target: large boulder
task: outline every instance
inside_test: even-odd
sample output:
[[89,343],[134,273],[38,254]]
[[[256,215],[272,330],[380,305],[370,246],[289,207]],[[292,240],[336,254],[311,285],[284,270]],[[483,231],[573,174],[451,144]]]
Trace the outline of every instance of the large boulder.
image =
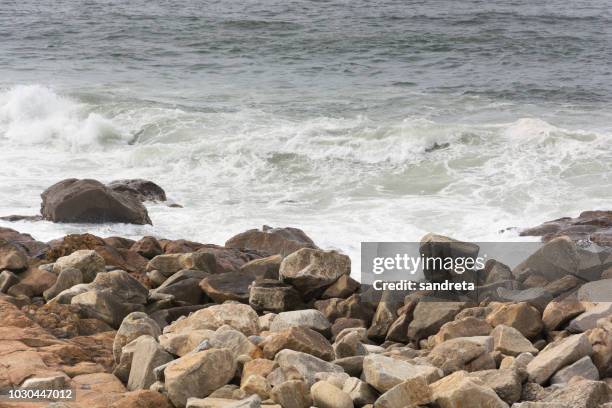
[[537,274],[545,278],[549,281],[554,281],[559,279],[568,274],[577,274],[579,265],[579,258],[576,245],[569,237],[563,236],[552,239],[545,244],[521,263],[513,269],[513,274],[521,281],[527,279],[530,275]]
[[164,334],[171,333],[185,333],[192,330],[198,330],[202,329],[215,330],[224,325],[228,325],[241,332],[247,336],[259,334],[259,322],[257,314],[250,306],[236,303],[226,303],[224,304],[211,306],[197,311],[186,318],[176,321],[164,329]]
[[110,189],[115,192],[123,194],[128,194],[136,198],[141,201],[157,201],[161,202],[166,201],[166,193],[160,186],[155,183],[148,180],[140,179],[125,179],[121,180],[115,180],[106,185]]
[[267,226],[263,226],[261,230],[253,229],[247,231],[239,234],[229,239],[224,245],[229,248],[243,248],[259,250],[268,253],[272,255],[279,254],[284,257],[302,248],[311,248],[316,249],[317,247],[311,239],[300,229],[288,227],[282,228],[274,228]]
[[526,338],[534,338],[542,331],[543,325],[540,312],[534,307],[525,302],[511,304],[504,304],[496,308],[488,315],[486,319],[488,323],[495,327],[501,324],[508,326],[513,327],[523,334]]
[[585,284],[579,289],[577,294],[578,300],[582,301],[591,302],[612,302],[612,279],[603,279],[598,281],[590,282]]
[[89,179],[67,179],[53,185],[42,193],[41,213],[44,219],[55,222],[72,222],[95,223],[115,222],[137,224],[152,224],[145,207],[138,199],[128,194],[123,194],[115,192],[98,181]]
[[288,349],[302,352],[310,354],[327,361],[334,360],[334,351],[331,345],[325,337],[319,333],[307,327],[291,327],[284,330],[277,332],[271,334],[269,338],[265,340],[263,350],[266,358],[273,359],[278,352],[284,349]]
[[95,291],[111,290],[113,294],[117,296],[127,303],[144,304],[147,302],[149,294],[148,289],[145,287],[137,280],[125,271],[121,270],[116,270],[96,275],[95,279],[89,284],[89,289]]
[[188,397],[200,398],[206,397],[214,391],[229,382],[234,376],[236,369],[236,361],[232,352],[226,349],[212,349],[183,356],[169,364],[164,371],[165,383],[169,398],[176,407],[185,407]]
[[610,239],[610,229],[612,226],[612,211],[584,211],[575,218],[565,217],[547,222],[535,227],[524,229],[519,234],[523,236],[541,236],[543,241],[549,241],[560,236],[569,236],[573,241],[584,240],[589,240],[603,246],[612,246],[612,239]]
[[516,402],[520,399],[522,390],[522,378],[517,369],[500,369],[498,370],[492,369],[473,372],[469,374],[470,377],[477,378],[481,380],[484,384],[492,389],[503,400],[510,405]]
[[280,268],[280,272],[281,280],[294,286],[298,291],[306,296],[310,295],[317,291],[330,285],[342,276],[350,274],[350,258],[335,251],[325,251],[308,248],[303,248],[287,256],[282,262]]
[[365,381],[380,392],[386,392],[398,384],[409,379],[418,378],[422,378],[428,383],[438,380],[442,376],[442,372],[438,368],[430,366],[413,364],[407,361],[377,354],[370,354],[365,357],[363,361],[363,377]]
[[249,304],[256,310],[260,312],[267,311],[278,313],[293,310],[299,307],[302,303],[299,293],[290,285],[271,279],[265,279],[253,282],[249,294]]
[[535,357],[527,366],[527,372],[531,381],[542,384],[546,381],[561,368],[575,362],[584,357],[592,354],[593,350],[586,334],[578,334],[562,339],[550,344]]
[[599,380],[599,372],[589,356],[585,356],[574,363],[558,371],[551,379],[551,384],[564,384],[569,383],[571,379],[577,376],[589,380]]
[[74,268],[66,268],[60,272],[54,285],[48,289],[43,292],[44,297],[47,301],[53,298],[63,291],[83,282],[83,276],[82,272],[78,269]]

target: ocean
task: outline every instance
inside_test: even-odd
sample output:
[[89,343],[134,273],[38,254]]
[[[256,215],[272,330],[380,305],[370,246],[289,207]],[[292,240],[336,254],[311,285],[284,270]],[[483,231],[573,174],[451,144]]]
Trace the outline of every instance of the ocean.
[[121,235],[135,238],[146,235],[221,244],[236,233],[265,225],[300,227],[322,247],[339,249],[358,259],[361,241],[416,241],[428,231],[478,241],[520,240],[514,227],[525,227],[585,210],[610,208],[612,193],[612,11],[608,0],[573,1],[493,0],[353,1],[327,0],[205,1],[135,0],[3,0],[0,9],[0,215],[39,213],[41,191],[65,177],[92,178],[107,181],[123,178],[145,178],[159,183],[183,209],[159,204],[148,205],[153,226],[64,224],[41,222],[0,223],[43,240],[86,231],[102,236]]

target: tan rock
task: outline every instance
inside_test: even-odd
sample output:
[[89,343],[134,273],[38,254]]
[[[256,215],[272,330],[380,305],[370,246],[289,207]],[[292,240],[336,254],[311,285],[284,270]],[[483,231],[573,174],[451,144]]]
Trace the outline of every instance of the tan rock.
[[501,324],[513,327],[522,333],[526,338],[533,338],[541,332],[543,325],[540,313],[536,308],[525,302],[514,304],[505,304],[495,310],[487,316],[487,322],[495,327]]
[[543,313],[542,320],[547,331],[553,331],[561,328],[574,317],[579,315],[585,311],[583,303],[572,297],[567,297],[558,301],[554,301],[549,303]]
[[490,334],[492,330],[491,325],[484,320],[471,317],[467,317],[465,318],[448,322],[443,325],[438,333],[434,337],[434,346],[448,340],[459,337],[482,336],[486,336]]
[[316,249],[307,248],[303,248],[290,254],[282,262],[280,268],[280,274],[282,281],[289,283],[295,287],[298,291],[306,296],[319,289],[330,285],[343,275],[350,275],[350,257],[335,251],[324,251]]
[[284,408],[307,408],[312,405],[312,401],[309,388],[305,382],[298,380],[289,380],[274,387],[271,392],[271,396],[272,400],[279,404]]
[[491,335],[494,341],[494,350],[510,356],[516,356],[522,353],[529,353],[536,354],[538,351],[528,339],[524,337],[522,333],[516,329],[512,327],[500,324],[492,331]]
[[583,357],[592,354],[592,348],[585,333],[571,336],[550,344],[535,357],[527,366],[527,370],[530,380],[539,384],[546,382],[551,376],[561,368],[577,361]]
[[458,371],[430,385],[432,392],[432,398],[437,405],[441,408],[480,408],[484,407],[491,408],[509,408],[490,387],[485,386],[483,382],[476,378],[469,377],[468,374],[462,371]]
[[252,374],[245,378],[242,382],[240,387],[247,395],[251,395],[256,394],[263,400],[268,399],[270,395],[271,390],[271,386],[268,382],[263,376],[257,374]]
[[192,351],[197,346],[205,340],[209,340],[215,336],[215,332],[211,330],[202,329],[198,330],[195,330],[178,333],[168,333],[159,336],[159,342],[166,351],[177,356],[181,357]]
[[442,372],[438,368],[430,366],[413,364],[407,361],[381,355],[367,355],[363,362],[363,377],[365,381],[380,392],[386,392],[396,385],[406,380],[419,377],[430,383],[437,380],[442,376]]
[[326,361],[330,361],[334,359],[334,350],[328,340],[321,334],[307,327],[290,327],[290,328],[274,333],[265,341],[263,350],[266,358],[272,359],[280,350],[287,349],[298,351],[313,355]]
[[432,400],[432,393],[430,387],[424,379],[417,377],[418,378],[409,379],[395,386],[380,396],[374,404],[374,408],[411,408],[429,404]]
[[205,329],[210,330],[215,330],[224,325],[228,325],[241,332],[247,336],[254,335],[259,333],[259,325],[257,313],[251,307],[247,305],[235,303],[224,303],[226,304],[216,305],[199,310],[195,312],[188,317],[177,321],[163,329],[164,334],[171,333],[179,333]]
[[326,381],[319,381],[312,386],[311,390],[311,394],[314,405],[319,408],[354,408],[353,402],[349,395],[337,387]]

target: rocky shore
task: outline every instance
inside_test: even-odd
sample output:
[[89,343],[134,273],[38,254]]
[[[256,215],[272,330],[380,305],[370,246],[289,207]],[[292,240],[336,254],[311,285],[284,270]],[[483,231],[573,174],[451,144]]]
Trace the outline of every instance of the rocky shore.
[[[50,242],[39,242],[30,235],[0,227],[0,392],[0,407],[215,408],[219,407],[332,408],[482,407],[501,408],[612,407],[612,255],[607,246],[597,253],[585,251],[580,244],[586,236],[561,233],[573,221],[564,218],[562,227],[544,227],[545,244],[514,269],[490,259],[479,275],[487,294],[476,303],[459,294],[453,299],[438,299],[433,292],[378,292],[352,278],[350,259],[341,253],[320,248],[300,229],[263,227],[237,234],[222,246],[148,236],[136,241],[120,237],[101,238],[90,234],[69,235]],[[87,180],[70,180],[53,186],[43,194],[42,218],[54,221],[126,222],[151,223],[142,202],[151,199],[163,201],[166,197],[142,194],[142,186],[126,181],[113,186]],[[74,400],[37,402],[7,399],[8,390],[74,389]],[[608,225],[598,221],[600,229],[587,228],[589,236],[605,236]],[[595,219],[612,219],[612,212],[597,212]],[[426,237],[428,246],[435,249],[438,241]]]

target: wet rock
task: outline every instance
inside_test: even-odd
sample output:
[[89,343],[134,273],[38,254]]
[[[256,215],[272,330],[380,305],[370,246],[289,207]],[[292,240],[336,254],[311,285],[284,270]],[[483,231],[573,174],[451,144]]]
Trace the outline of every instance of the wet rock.
[[319,333],[307,327],[301,326],[296,327],[291,327],[272,334],[264,343],[263,351],[266,358],[273,359],[276,354],[281,350],[286,349],[307,353],[326,361],[331,361],[334,357],[334,351],[331,345],[326,338]]
[[530,380],[539,384],[546,382],[553,374],[563,367],[573,363],[586,356],[592,354],[592,348],[585,333],[571,336],[550,344],[533,359],[527,366],[527,370]]
[[83,282],[88,283],[93,281],[98,273],[105,272],[105,261],[95,250],[78,250],[68,255],[57,259],[53,266],[53,270],[56,275],[58,275],[65,269],[72,268],[80,270],[83,276]]
[[208,330],[215,330],[224,325],[228,325],[241,332],[247,336],[254,335],[259,333],[259,323],[257,314],[250,306],[237,303],[226,303],[224,304],[211,306],[197,311],[186,318],[176,321],[164,329],[164,334],[171,333],[184,333],[193,330],[207,329]]
[[154,368],[172,361],[173,357],[162,348],[157,342],[154,337],[144,335],[142,340],[138,342],[134,350],[130,372],[127,386],[128,390],[146,389],[150,387],[156,380],[155,376],[153,372]]
[[494,369],[490,370],[486,370],[473,372],[468,375],[471,377],[481,379],[484,385],[492,389],[504,401],[508,404],[511,405],[520,399],[522,390],[522,379],[517,370],[511,369],[503,369],[497,370]]
[[520,236],[541,236],[543,241],[548,241],[559,236],[568,236],[575,241],[582,240],[590,240],[601,245],[609,245],[607,238],[606,230],[612,227],[612,211],[584,211],[576,218],[566,217],[551,221],[546,222],[538,226],[522,230]]
[[280,274],[282,281],[289,283],[305,296],[311,295],[319,289],[324,288],[330,285],[343,275],[350,275],[350,258],[335,251],[325,251],[308,248],[303,248],[287,256],[282,262],[280,268]]
[[145,313],[139,312],[133,312],[126,316],[123,320],[115,336],[113,344],[113,355],[116,363],[118,363],[121,356],[121,351],[123,347],[132,341],[143,335],[147,335],[153,337],[156,341],[162,332],[156,322],[150,318]]
[[536,308],[524,302],[516,304],[506,304],[502,305],[488,315],[486,319],[488,323],[495,327],[501,324],[513,327],[523,334],[526,338],[534,338],[542,331],[543,325],[540,313]]
[[279,404],[284,408],[309,408],[312,404],[312,400],[310,395],[310,391],[307,384],[305,382],[298,380],[289,380],[274,387],[271,392],[271,396],[272,400]]
[[560,370],[551,377],[550,384],[564,384],[569,382],[573,377],[578,376],[588,380],[599,380],[599,372],[589,356],[585,356],[574,363]]
[[43,295],[46,300],[49,300],[53,298],[63,291],[83,282],[83,276],[82,272],[78,269],[74,268],[64,268],[59,274],[56,281],[53,286],[43,292]]
[[312,385],[315,381],[315,374],[327,372],[332,373],[344,373],[343,369],[339,366],[325,361],[314,356],[304,353],[291,350],[282,350],[276,354],[275,360],[281,369],[286,370],[290,370],[295,369],[308,384]]
[[438,380],[442,376],[442,372],[438,368],[430,366],[413,364],[407,361],[380,355],[372,354],[365,357],[363,363],[363,379],[369,384],[380,392],[383,393],[400,383],[406,380],[416,378],[422,378],[428,383]]
[[44,219],[55,222],[75,222],[96,223],[115,222],[137,224],[152,224],[147,211],[140,201],[128,194],[120,194],[108,188],[98,181],[86,179],[81,180],[75,179],[66,179],[50,187],[42,193],[41,213]]
[[282,228],[274,228],[267,226],[263,226],[261,230],[252,229],[239,234],[231,238],[225,243],[225,247],[232,248],[246,248],[253,249],[273,254],[278,254],[284,257],[302,248],[310,248],[315,249],[317,248],[313,241],[300,229],[288,227]]
[[353,408],[353,402],[349,395],[327,381],[320,381],[312,386],[311,391],[312,400],[316,407],[323,408]]
[[408,379],[395,386],[380,396],[374,403],[374,408],[396,408],[415,407],[428,404],[432,402],[432,392],[427,382],[422,378],[417,377],[417,378]]
[[565,324],[573,318],[581,314],[585,311],[584,305],[578,299],[571,297],[566,297],[566,298],[551,302],[548,305],[544,311],[542,318],[543,323],[547,331],[553,331],[563,327]]
[[163,254],[161,246],[155,237],[146,236],[141,239],[133,244],[129,249],[134,252],[135,252],[148,259],[152,259],[156,256]]
[[115,192],[123,194],[128,194],[142,202],[149,201],[156,201],[163,202],[167,200],[165,191],[158,185],[152,181],[141,179],[125,179],[123,180],[115,180],[106,185],[110,189]]
[[[215,390],[226,384],[231,380],[235,373],[236,367],[236,362],[233,355],[229,350],[223,349],[212,349],[184,356],[176,360],[167,366],[164,372],[165,380],[169,398],[174,405],[178,407],[184,407],[189,397],[201,398],[206,397]],[[209,375],[212,371],[216,375]]]
[[230,300],[248,303],[249,297],[250,286],[255,279],[255,276],[249,273],[241,272],[230,272],[226,273],[210,275],[200,282],[201,289],[216,303],[221,303]]
[[507,408],[508,406],[494,391],[477,378],[470,377],[467,373],[460,371],[452,374],[432,384],[431,383],[432,398],[440,408],[454,408],[458,407],[467,408],[478,408],[482,407],[493,408]]
[[304,310],[291,311],[280,313],[276,316],[271,324],[270,329],[272,331],[281,331],[291,327],[306,327],[323,334],[329,333],[331,326],[331,324],[323,314],[317,310],[313,309],[306,309]]
[[529,353],[536,354],[538,351],[528,339],[523,336],[521,332],[512,327],[500,324],[491,332],[494,342],[494,350],[510,356],[517,356],[523,353]]
[[417,341],[437,333],[442,326],[446,323],[453,320],[459,311],[467,306],[465,302],[437,302],[430,299],[422,299],[414,309],[413,318],[408,327],[408,336]]

